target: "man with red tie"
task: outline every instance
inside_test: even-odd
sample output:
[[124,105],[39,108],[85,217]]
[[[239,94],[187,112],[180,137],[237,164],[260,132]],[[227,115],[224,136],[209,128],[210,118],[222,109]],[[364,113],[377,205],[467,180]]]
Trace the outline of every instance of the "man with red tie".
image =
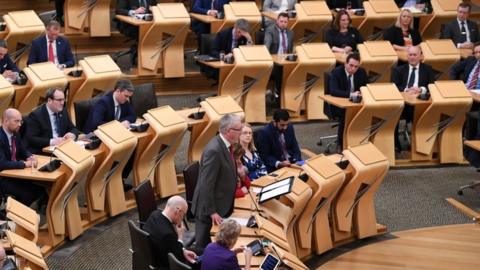
[[27,63],[28,65],[36,63],[40,63],[49,61],[57,65],[58,68],[62,69],[67,67],[71,67],[74,65],[74,61],[69,42],[66,38],[59,36],[61,26],[59,22],[53,20],[48,23],[46,28],[47,34],[36,39],[32,41],[32,43],[28,61]]
[[[9,108],[3,113],[2,122],[2,126],[0,129],[0,170],[11,169],[22,169],[27,167],[31,167],[37,163],[36,158],[26,149],[18,135],[22,122],[22,118],[21,114],[17,109]],[[2,177],[0,179],[0,192],[2,196],[12,196],[17,200],[26,205],[30,205],[35,201],[46,197],[46,193],[44,188],[36,185],[31,182],[17,179],[10,179]]]

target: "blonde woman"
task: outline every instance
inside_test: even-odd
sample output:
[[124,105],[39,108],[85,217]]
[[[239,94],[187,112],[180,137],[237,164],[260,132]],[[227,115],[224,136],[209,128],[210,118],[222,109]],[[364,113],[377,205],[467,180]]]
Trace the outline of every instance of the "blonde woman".
[[384,35],[384,40],[390,41],[393,46],[395,50],[401,50],[406,51],[409,47],[418,45],[422,42],[422,38],[417,30],[413,28],[413,16],[411,12],[407,9],[402,9],[397,20],[395,24],[385,30]]
[[245,166],[247,168],[247,172],[248,176],[252,181],[260,177],[267,175],[267,169],[264,163],[261,159],[255,147],[253,140],[253,131],[251,126],[247,123],[245,123],[241,134],[239,138],[239,142],[242,147],[245,151],[242,157],[242,162]]

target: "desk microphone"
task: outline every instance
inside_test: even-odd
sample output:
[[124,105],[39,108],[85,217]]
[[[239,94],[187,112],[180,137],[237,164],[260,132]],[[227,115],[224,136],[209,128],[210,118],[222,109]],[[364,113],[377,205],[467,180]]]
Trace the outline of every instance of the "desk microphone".
[[342,154],[339,162],[334,163],[343,170],[344,170],[348,167],[349,163],[349,160],[343,160],[344,156],[343,154]]
[[201,107],[200,103],[210,97],[214,97],[218,95],[215,93],[210,93],[212,94],[199,95],[196,100],[198,104],[198,108],[197,112],[193,113],[192,113],[187,117],[189,118],[197,120],[199,120],[203,118],[205,114],[205,112],[200,112]]
[[80,77],[82,74],[83,73],[82,70],[79,70],[78,63],[78,56],[77,45],[75,44],[74,50],[75,48],[74,59],[74,65],[76,66],[76,70],[69,72],[68,75],[74,77]]
[[61,165],[61,160],[57,159],[53,159],[54,151],[56,150],[56,146],[53,146],[53,149],[51,154],[50,155],[50,159],[48,163],[38,169],[39,171],[44,172],[52,172],[59,168]]

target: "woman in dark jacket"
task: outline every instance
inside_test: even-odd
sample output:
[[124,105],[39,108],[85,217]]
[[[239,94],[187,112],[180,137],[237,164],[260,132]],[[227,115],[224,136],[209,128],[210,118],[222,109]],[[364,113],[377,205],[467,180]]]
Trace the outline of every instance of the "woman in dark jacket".
[[357,45],[364,41],[361,35],[357,29],[351,26],[351,18],[346,10],[340,10],[337,14],[332,25],[331,29],[328,30],[325,35],[325,40],[329,45],[333,52],[349,54],[350,52],[357,51]]
[[400,13],[395,24],[385,30],[384,35],[384,40],[390,41],[393,46],[395,50],[400,50],[405,51],[411,46],[417,46],[422,42],[422,38],[417,30],[413,28],[413,17],[411,12],[407,9],[403,9]]

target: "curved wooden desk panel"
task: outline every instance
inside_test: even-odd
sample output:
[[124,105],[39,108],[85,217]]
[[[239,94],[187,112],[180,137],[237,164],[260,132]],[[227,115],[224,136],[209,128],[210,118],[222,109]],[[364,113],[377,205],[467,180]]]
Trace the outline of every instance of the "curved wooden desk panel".
[[[442,29],[442,25],[447,23],[450,21],[455,19],[457,15],[456,9],[457,5],[462,1],[460,0],[431,0],[431,4],[433,9],[433,13],[424,20],[420,20],[419,31],[423,39],[423,40],[430,39],[434,39],[440,37],[440,30]],[[446,6],[447,10],[444,9]],[[443,4],[446,3],[447,5]]]
[[[372,36],[376,33],[375,30],[382,30],[395,23],[399,13],[399,10],[393,0],[380,0],[370,1],[372,0],[363,2],[363,6],[365,10],[365,18],[359,26],[358,29],[360,33],[365,40],[371,40]],[[382,2],[386,2],[390,2],[388,8],[385,9]]]
[[449,80],[449,71],[452,66],[461,59],[460,51],[456,47],[452,40],[448,39],[443,39],[441,40],[428,40],[420,44],[423,54],[423,62],[432,66],[435,71],[441,74],[437,79]]
[[304,103],[308,120],[328,119],[323,112],[323,102],[319,102],[318,96],[324,94],[324,72],[334,67],[335,63],[335,57],[326,43],[317,43],[313,44],[303,44],[296,47],[296,52],[298,57],[297,64],[288,76],[282,87],[282,93],[281,97],[283,105],[281,107],[293,112],[300,113],[302,103]]
[[314,249],[317,255],[333,248],[329,218],[331,202],[335,197],[345,179],[345,173],[332,161],[322,154],[312,158],[308,159],[302,167],[309,177],[307,183],[311,188],[313,193],[311,197],[299,219],[298,226],[298,230],[296,230],[296,234],[298,245],[297,249],[299,258],[303,258],[310,255]]
[[323,36],[325,29],[332,22],[332,15],[325,1],[306,1],[295,4],[296,16],[292,21],[292,23],[289,22],[290,28],[294,33],[294,43],[297,44],[315,42],[323,42],[324,40]]
[[[375,82],[390,82],[391,76],[391,68],[396,64],[398,60],[398,56],[389,41],[367,41],[362,44],[358,44],[358,48],[361,58],[361,66],[369,73],[373,73],[377,77]],[[369,76],[372,74],[368,74]]]
[[7,218],[15,223],[15,233],[35,243],[37,242],[38,238],[39,229],[40,217],[33,209],[17,201],[10,196],[7,199],[6,208]]
[[334,219],[333,225],[334,233],[334,241],[338,242],[355,236],[361,239],[367,237],[372,236],[377,234],[376,220],[374,202],[374,195],[385,176],[388,171],[389,163],[383,154],[371,143],[351,147],[343,152],[344,157],[348,160],[353,172],[351,179],[346,179],[343,185],[334,201],[332,210]]
[[3,114],[3,112],[10,107],[15,93],[15,89],[12,84],[7,81],[3,76],[0,76],[0,114],[4,115]]
[[17,261],[19,269],[25,269],[38,270],[43,269],[48,270],[48,267],[38,246],[34,242],[27,239],[11,231],[7,230],[6,233],[7,238],[13,248],[15,255],[22,258],[15,258],[19,260]]
[[404,100],[397,88],[393,83],[369,84],[361,89],[363,105],[359,112],[353,118],[346,128],[345,139],[345,147],[361,144],[371,141],[388,159],[393,166],[395,163],[394,140],[394,131],[402,112],[404,105]]
[[462,129],[466,114],[470,110],[473,100],[469,92],[462,81],[438,81],[434,84],[430,84],[429,88],[431,95],[431,104],[419,118],[415,126],[415,148],[411,149],[422,155],[431,156],[436,142],[438,141],[440,162],[443,163],[459,163],[463,162],[462,138]]
[[83,1],[73,0],[67,0],[64,5],[65,33],[68,34],[80,34],[88,27],[91,37],[107,37],[111,35],[110,28],[110,0]]
[[250,33],[254,39],[255,35],[255,32],[259,30],[261,26],[262,17],[260,12],[258,8],[254,2],[245,1],[241,2],[232,2],[224,5],[224,12],[225,16],[223,22],[223,24],[216,29],[212,33],[220,31],[229,27],[233,27],[236,21],[241,18],[247,20],[250,26]]
[[37,107],[40,103],[40,98],[45,96],[46,91],[50,88],[54,87],[58,87],[63,88],[67,84],[67,80],[65,76],[62,71],[57,68],[56,65],[50,62],[45,62],[43,63],[38,63],[30,65],[23,70],[28,78],[28,84],[32,86],[26,93],[22,100],[16,98],[15,99],[15,107],[24,115],[29,114],[33,108]]
[[114,216],[126,210],[126,205],[125,196],[122,183],[122,171],[135,148],[137,144],[137,138],[119,122],[115,120],[114,121],[101,125],[94,131],[95,135],[99,137],[105,150],[105,157],[103,161],[99,166],[94,174],[86,183],[88,203],[89,216],[90,222],[104,216],[107,211],[110,216]]

